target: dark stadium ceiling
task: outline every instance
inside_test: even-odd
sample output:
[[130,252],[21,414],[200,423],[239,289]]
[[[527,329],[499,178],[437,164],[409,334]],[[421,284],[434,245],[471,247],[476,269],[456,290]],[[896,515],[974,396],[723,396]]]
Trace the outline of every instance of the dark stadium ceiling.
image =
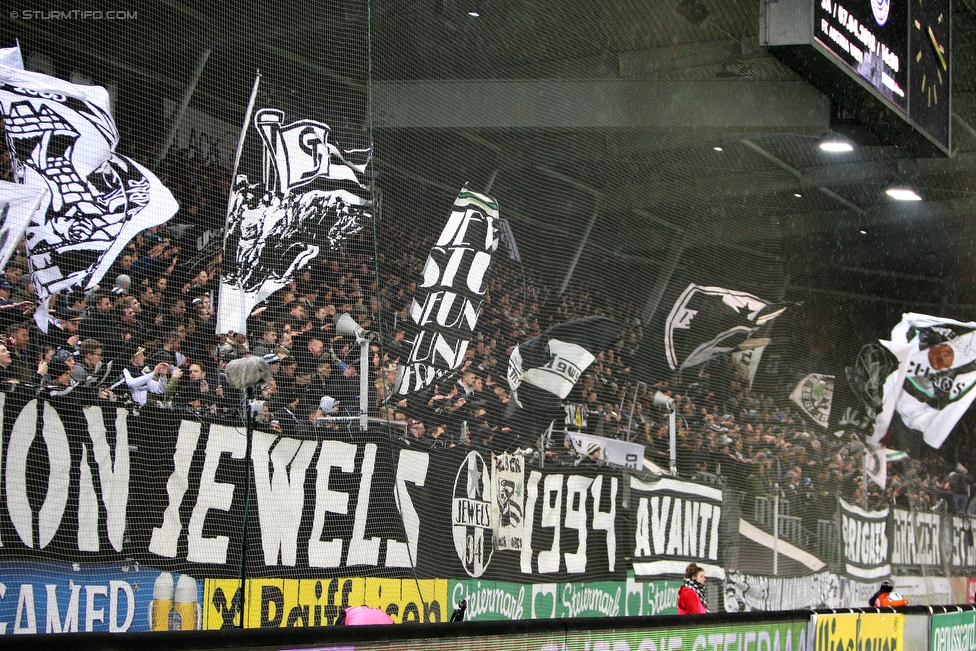
[[[509,0],[373,0],[370,7],[376,165],[385,218],[429,211],[432,224],[440,221],[462,183],[491,188],[515,230],[523,255],[540,276],[558,285],[572,265],[576,244],[588,233],[572,282],[602,282],[654,308],[656,280],[682,252],[696,251],[721,261],[764,260],[775,273],[782,298],[837,297],[965,319],[976,319],[976,183],[976,0],[953,1],[953,157],[918,159],[875,139],[840,115],[828,100],[759,47],[759,3],[754,0],[670,0],[659,2],[567,0],[555,4]],[[139,20],[110,26],[92,21],[65,28],[3,17],[3,43],[19,37],[27,53],[43,52],[62,70],[73,68],[100,83],[140,78],[159,95],[178,99],[201,51],[213,50],[191,105],[238,125],[256,68],[276,74],[278,89],[313,108],[328,101],[328,89],[365,71],[343,72],[331,44],[366,18],[366,11],[333,3],[163,1],[126,4],[139,12]],[[816,145],[830,134],[854,138],[856,150],[844,155],[825,154]],[[883,192],[894,184],[913,188],[925,201],[898,205]]]

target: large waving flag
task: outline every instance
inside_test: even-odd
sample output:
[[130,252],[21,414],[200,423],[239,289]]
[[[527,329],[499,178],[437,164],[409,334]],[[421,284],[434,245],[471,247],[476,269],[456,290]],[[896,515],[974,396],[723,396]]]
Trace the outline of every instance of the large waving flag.
[[870,441],[877,442],[884,438],[896,410],[908,428],[921,432],[926,443],[932,447],[939,448],[976,398],[976,332],[976,322],[963,322],[907,312],[892,331],[891,340],[881,342],[897,359],[899,366],[885,378],[883,389],[883,406],[875,422],[875,431]]
[[128,242],[139,232],[166,222],[179,210],[177,202],[156,176],[134,161],[113,152],[119,138],[110,110],[109,94],[103,87],[78,85],[43,74],[24,70],[16,53],[9,49],[0,51],[0,110],[16,181],[29,188],[46,192],[25,235],[32,279],[40,304],[34,318],[42,331],[47,332],[49,297],[72,286],[94,287],[108,271]]
[[541,416],[540,424],[562,413],[561,401],[566,397],[599,353],[610,347],[614,340],[624,328],[622,324],[606,317],[591,316],[563,324],[552,326],[540,335],[514,347],[509,359],[508,382],[512,392],[512,400],[527,413],[521,417]]
[[771,342],[770,338],[750,338],[739,344],[738,349],[732,352],[731,356],[736,369],[744,379],[748,381],[748,385],[751,390],[753,382],[764,351]]
[[805,376],[796,386],[790,394],[790,399],[801,408],[802,412],[820,427],[828,428],[835,383],[835,376],[812,373]]
[[4,269],[24,234],[47,191],[39,188],[30,188],[22,185],[0,180],[0,269]]
[[702,363],[719,354],[733,351],[752,336],[760,327],[770,322],[785,311],[786,305],[779,303],[770,303],[749,293],[718,287],[702,286],[692,283],[679,296],[668,316],[665,327],[665,350],[670,369],[685,369]]
[[463,188],[459,194],[447,222],[429,254],[422,273],[423,277],[410,307],[410,316],[417,330],[408,357],[398,368],[397,393],[405,394],[425,388],[445,373],[458,367],[464,359],[470,339],[474,336],[486,290],[491,262],[499,244],[498,206],[492,198]]
[[290,283],[299,271],[310,264],[323,250],[336,250],[351,237],[360,232],[371,217],[372,205],[366,174],[371,155],[371,148],[341,148],[330,142],[331,128],[323,122],[305,119],[285,124],[285,114],[276,108],[262,108],[256,112],[244,136],[256,132],[262,145],[261,169],[248,169],[251,179],[261,176],[262,183],[251,183],[247,174],[238,175],[233,186],[224,241],[224,274],[221,280],[217,332],[246,332],[246,320],[256,304]]

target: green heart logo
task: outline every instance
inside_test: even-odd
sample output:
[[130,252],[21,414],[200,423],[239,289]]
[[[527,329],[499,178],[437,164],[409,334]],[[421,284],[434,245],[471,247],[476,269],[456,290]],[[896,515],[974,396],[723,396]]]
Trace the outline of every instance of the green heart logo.
[[540,584],[532,586],[532,619],[549,619],[555,617],[557,584]]

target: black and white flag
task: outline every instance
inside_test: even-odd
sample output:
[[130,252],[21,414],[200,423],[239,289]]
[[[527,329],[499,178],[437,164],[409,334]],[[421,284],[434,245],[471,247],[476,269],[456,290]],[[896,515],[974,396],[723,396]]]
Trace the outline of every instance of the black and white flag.
[[670,312],[665,325],[665,349],[670,369],[684,369],[700,364],[717,355],[734,350],[760,328],[784,312],[787,306],[781,303],[772,304],[749,293],[717,287],[700,286],[692,282],[679,296]]
[[752,388],[753,382],[764,351],[771,342],[770,338],[753,338],[743,341],[731,355],[734,364],[737,370],[743,378],[747,380],[749,388]]
[[18,184],[0,180],[0,269],[4,269],[6,265],[26,231],[47,190],[38,188],[33,188]]
[[865,344],[860,350],[852,365],[844,368],[849,387],[858,400],[864,407],[866,414],[872,425],[875,418],[883,409],[883,396],[882,392],[884,380],[898,367],[898,361],[888,349],[877,342]]
[[799,406],[803,413],[817,424],[824,428],[828,428],[833,397],[835,381],[834,376],[813,373],[805,376],[797,385],[790,394],[790,399]]
[[[14,66],[0,64],[0,109],[16,181],[28,187],[47,191],[27,231],[26,239],[33,284],[40,303],[34,318],[42,331],[47,332],[49,296],[78,285],[89,289],[98,283],[127,244],[138,232],[167,222],[179,209],[173,196],[152,173],[134,161],[114,152],[119,136],[111,114],[109,93],[100,86],[83,86]],[[8,50],[0,52],[1,62],[17,63],[17,57]]]
[[908,428],[921,432],[926,443],[931,447],[939,448],[976,398],[976,332],[976,322],[965,323],[953,320],[906,312],[892,331],[891,340],[881,342],[897,359],[899,366],[884,379],[882,408],[875,421],[875,431],[870,441],[875,442],[883,438],[896,411]]
[[305,119],[286,124],[284,112],[271,107],[256,111],[252,125],[262,143],[262,183],[250,183],[246,174],[239,174],[234,182],[224,243],[224,274],[221,280],[217,332],[246,332],[246,320],[256,304],[291,282],[297,272],[309,264],[323,249],[336,250],[350,237],[360,232],[371,217],[370,193],[365,178],[371,155],[370,147],[343,148],[330,142],[331,128],[323,122]]
[[[284,125],[284,112],[274,109],[265,109],[258,112],[255,118],[255,126],[259,131],[266,150],[270,155],[265,158],[265,164],[273,167],[277,185],[266,189],[284,188],[293,189],[307,184],[318,178],[349,181],[365,189],[362,179],[369,162],[369,149],[351,150],[345,153],[329,141],[330,129],[328,125],[312,120],[301,120]],[[272,179],[269,169],[266,180]]]
[[551,327],[540,335],[514,347],[509,359],[508,382],[512,392],[512,400],[524,409],[548,412],[560,412],[561,404],[599,353],[608,348],[623,329],[623,325],[609,318],[598,316],[592,316]]
[[867,478],[877,484],[881,489],[885,489],[886,485],[887,467],[887,455],[889,451],[883,445],[869,442],[865,446],[863,461],[864,465],[864,472]]
[[422,273],[423,277],[410,306],[410,315],[417,332],[411,343],[410,354],[398,369],[397,393],[407,394],[427,387],[444,373],[458,367],[463,360],[470,341],[474,335],[487,286],[489,268],[499,244],[498,207],[493,198],[464,189],[459,194],[447,222],[429,254]]

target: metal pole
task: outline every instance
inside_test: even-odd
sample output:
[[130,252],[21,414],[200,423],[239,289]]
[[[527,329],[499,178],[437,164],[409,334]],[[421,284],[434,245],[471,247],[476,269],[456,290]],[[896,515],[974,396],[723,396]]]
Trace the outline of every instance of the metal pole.
[[233,204],[234,188],[248,128],[250,124],[261,80],[261,74],[259,70],[256,75],[250,96],[240,134],[234,160],[231,177],[231,184],[228,202],[228,215]]
[[497,169],[493,170],[489,178],[484,187],[483,193],[487,195],[490,191],[492,186],[496,179],[499,169],[495,168]]
[[773,572],[774,576],[778,576],[778,543],[779,537],[778,532],[779,510],[779,502],[780,496],[778,482],[775,486],[774,509],[773,526],[774,530],[773,553]]
[[862,456],[862,485],[861,489],[862,497],[862,506],[866,511],[868,507],[867,498],[867,449],[866,446]]
[[[225,216],[225,234],[226,236],[227,221],[232,211],[235,195],[235,188],[239,165],[243,150],[247,132],[251,119],[261,79],[260,71],[258,70],[252,89],[241,130],[233,165],[229,190],[227,209]],[[241,313],[239,323],[246,323],[247,314],[243,311],[246,305],[242,302],[233,306]],[[219,319],[215,319],[214,327],[217,334],[221,334],[219,330],[221,324]],[[221,311],[230,310],[231,305],[220,305],[218,296],[218,307]],[[221,246],[221,250],[224,254],[228,253]],[[230,256],[237,255],[233,251]]]
[[154,167],[157,167],[166,155],[174,140],[187,108],[211,53],[211,49],[208,48],[203,51],[198,59],[196,67],[185,90],[180,104],[176,111],[175,111],[163,143],[159,147],[154,163]]
[[593,212],[578,246],[571,260],[568,268],[559,289],[558,295],[562,295],[565,291],[569,283],[588,240],[593,227],[599,215],[600,207],[599,198],[594,207]]
[[366,432],[368,429],[368,415],[369,399],[368,395],[369,377],[369,369],[368,365],[369,359],[369,345],[370,339],[360,339],[360,410],[359,414],[361,431]]
[[544,462],[546,450],[548,449],[548,440],[551,436],[551,432],[553,431],[554,421],[551,421],[547,430],[543,434],[540,440],[540,447],[539,464],[540,468],[544,468]]
[[670,439],[669,443],[670,465],[669,471],[672,476],[677,476],[676,459],[676,411],[673,406],[669,410],[669,431]]
[[667,257],[656,279],[642,314],[642,322],[646,326],[654,314],[673,275],[684,249],[684,235],[680,234],[671,246]]
[[637,399],[641,385],[643,384],[646,388],[647,384],[643,381],[639,381],[635,387],[635,392],[629,416],[628,425],[626,433],[626,441],[630,442],[632,441],[631,430],[633,417]]
[[254,386],[246,388],[245,421],[246,447],[244,460],[246,465],[245,494],[244,510],[242,526],[242,534],[240,568],[239,600],[240,616],[238,628],[244,629],[245,606],[246,600],[245,594],[246,590],[246,562],[248,546],[247,542],[249,507],[251,475],[251,455],[253,427],[253,417],[252,410],[253,404]]

